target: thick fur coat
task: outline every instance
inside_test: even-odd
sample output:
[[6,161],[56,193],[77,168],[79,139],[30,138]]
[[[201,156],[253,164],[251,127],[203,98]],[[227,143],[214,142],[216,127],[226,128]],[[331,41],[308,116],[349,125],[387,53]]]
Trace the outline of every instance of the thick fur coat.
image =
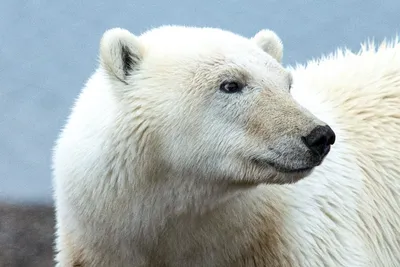
[[289,70],[280,65],[283,49],[280,40],[273,32],[265,30],[248,39],[219,29],[172,27],[160,27],[138,37],[121,28],[107,31],[100,42],[100,65],[88,82],[76,102],[54,149],[54,195],[56,203],[57,221],[56,261],[58,267],[154,266],[251,266],[308,267],[322,266],[363,267],[400,266],[400,64],[400,45],[396,42],[381,46],[378,51],[371,47],[364,48],[358,55],[343,51]]

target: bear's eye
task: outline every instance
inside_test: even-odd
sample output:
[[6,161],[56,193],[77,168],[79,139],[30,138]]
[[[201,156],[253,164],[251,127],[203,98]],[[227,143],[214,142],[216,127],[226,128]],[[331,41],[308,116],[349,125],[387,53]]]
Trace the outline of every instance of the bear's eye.
[[220,86],[220,90],[226,93],[236,93],[242,91],[243,87],[240,83],[232,81],[225,81],[227,82],[223,82]]

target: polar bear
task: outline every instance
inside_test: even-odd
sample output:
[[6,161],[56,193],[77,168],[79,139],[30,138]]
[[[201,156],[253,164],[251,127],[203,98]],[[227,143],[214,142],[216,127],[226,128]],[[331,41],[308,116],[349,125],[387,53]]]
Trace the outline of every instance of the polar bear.
[[[281,65],[284,45],[273,31],[263,30],[250,39],[221,29],[172,26],[163,26],[136,36],[124,29],[113,29],[105,32],[100,43],[100,64],[80,94],[54,148],[53,162],[54,190],[57,224],[56,256],[57,266],[289,266],[395,266],[399,261],[399,230],[399,170],[396,165],[399,160],[399,82],[400,66],[395,48],[383,49],[376,55],[369,50],[363,54],[332,57],[290,71]],[[393,64],[385,66],[389,59]]]

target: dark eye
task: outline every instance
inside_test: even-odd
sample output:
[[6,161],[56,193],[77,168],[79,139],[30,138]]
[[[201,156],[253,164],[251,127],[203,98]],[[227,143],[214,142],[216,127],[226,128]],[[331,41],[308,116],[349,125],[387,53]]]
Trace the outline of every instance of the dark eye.
[[220,85],[220,90],[226,93],[237,93],[241,91],[242,91],[243,87],[240,83],[236,82],[228,81],[224,82]]

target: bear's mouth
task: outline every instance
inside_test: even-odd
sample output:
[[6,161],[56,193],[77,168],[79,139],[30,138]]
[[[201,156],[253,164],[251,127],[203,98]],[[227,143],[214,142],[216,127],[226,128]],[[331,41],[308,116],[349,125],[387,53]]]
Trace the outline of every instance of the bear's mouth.
[[259,166],[266,167],[271,167],[273,168],[277,171],[283,173],[306,173],[312,171],[314,167],[320,164],[321,163],[310,165],[309,165],[302,167],[293,167],[285,166],[281,164],[267,160],[258,158],[252,158],[251,161],[255,164]]

